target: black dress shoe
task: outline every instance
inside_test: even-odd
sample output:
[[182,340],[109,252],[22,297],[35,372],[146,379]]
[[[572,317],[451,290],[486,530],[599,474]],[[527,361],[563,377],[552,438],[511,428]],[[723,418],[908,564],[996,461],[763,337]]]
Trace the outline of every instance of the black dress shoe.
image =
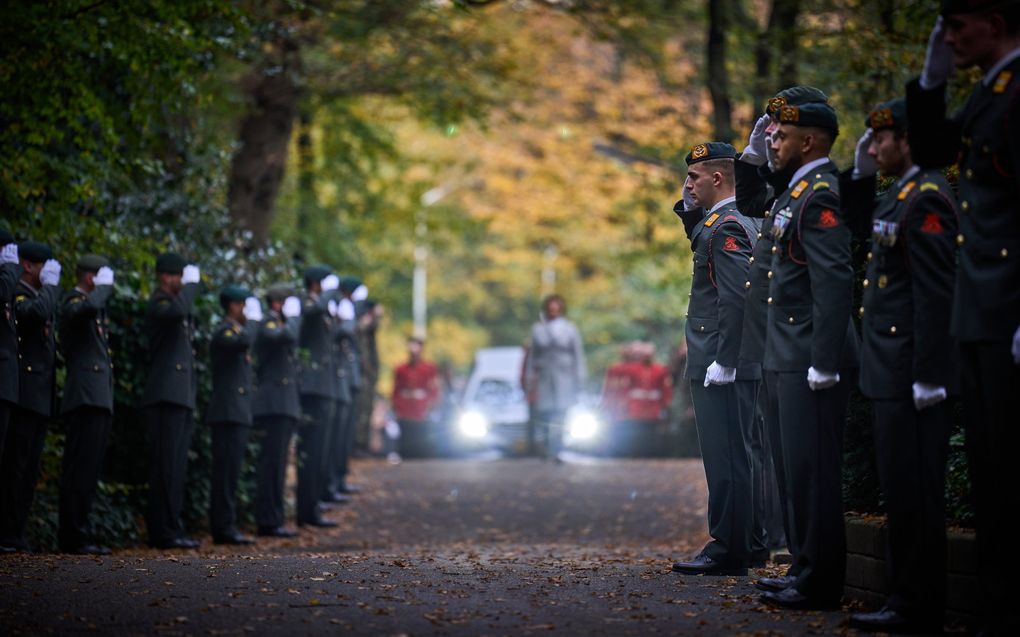
[[339,493],[347,495],[355,495],[363,492],[363,488],[357,485],[345,484],[339,488]]
[[82,555],[90,555],[103,556],[111,554],[111,550],[107,547],[89,544],[88,544],[62,549],[63,553]]
[[0,545],[0,554],[12,554],[17,553],[20,549],[14,546]]
[[286,528],[282,526],[276,527],[259,527],[257,531],[258,536],[266,537],[287,538],[292,538],[298,536],[297,532]]
[[317,518],[312,520],[298,521],[298,526],[308,526],[320,528],[330,528],[338,526],[338,522],[324,518]]
[[223,535],[217,535],[213,537],[214,544],[221,545],[250,545],[254,543],[254,539],[237,532]]
[[807,597],[792,586],[780,591],[765,592],[759,597],[760,601],[772,605],[794,610],[838,610],[841,606],[840,600],[826,600]]
[[351,497],[339,491],[333,491],[320,498],[320,501],[324,503],[337,503],[344,504],[349,503],[352,499]]
[[789,588],[796,581],[796,577],[791,575],[784,575],[775,577],[762,577],[755,582],[755,587],[764,591],[780,591]]
[[871,632],[880,632],[910,634],[924,633],[929,634],[939,634],[943,632],[943,627],[939,621],[930,621],[924,622],[913,620],[887,607],[883,607],[880,611],[868,613],[856,613],[851,616],[849,623],[850,627]]
[[672,565],[672,570],[679,573],[691,575],[732,576],[747,576],[747,567],[736,567],[726,566],[705,555],[700,555],[689,561],[685,562],[677,562]]
[[169,540],[154,542],[150,542],[151,546],[158,549],[195,549],[199,547],[200,543],[190,538],[184,537]]

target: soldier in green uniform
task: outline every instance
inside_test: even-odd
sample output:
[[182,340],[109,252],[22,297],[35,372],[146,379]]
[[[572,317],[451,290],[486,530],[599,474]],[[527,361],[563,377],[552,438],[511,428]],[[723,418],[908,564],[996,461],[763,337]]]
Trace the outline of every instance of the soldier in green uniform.
[[352,381],[349,356],[350,352],[350,345],[349,341],[352,336],[353,308],[349,300],[342,297],[343,279],[340,279],[339,288],[328,302],[329,312],[333,319],[334,337],[332,343],[332,350],[336,380],[336,400],[333,417],[330,423],[330,446],[328,450],[322,480],[322,501],[328,503],[345,503],[350,501],[350,497],[341,491],[338,480],[338,472],[342,462],[346,439],[345,428],[349,416],[353,413],[352,394]]
[[222,289],[219,299],[225,315],[214,330],[210,346],[210,358],[212,378],[212,391],[205,419],[212,428],[212,472],[209,517],[214,544],[250,545],[253,540],[239,532],[236,526],[236,493],[252,421],[252,370],[251,357],[252,335],[247,323],[248,319],[261,320],[261,306],[246,288],[230,284]]
[[[877,205],[873,203],[863,210],[845,210],[849,216],[873,216],[873,234],[864,285],[860,389],[874,403],[877,464],[889,520],[889,580],[892,590],[884,608],[875,613],[856,613],[850,621],[856,628],[899,632],[940,631],[944,620],[946,556],[944,480],[953,415],[945,398],[956,389],[956,361],[949,330],[955,263],[955,237],[957,233],[957,210],[954,195],[940,171],[915,166],[906,135],[906,103],[901,98],[878,105],[868,116],[867,130],[857,147],[853,182],[844,185],[845,201],[875,202],[876,171],[897,180]],[[861,189],[861,196],[851,196],[847,189]]]
[[255,516],[259,536],[292,538],[297,533],[284,527],[284,494],[287,459],[291,441],[301,415],[298,391],[298,371],[296,350],[301,304],[288,285],[279,284],[270,287],[266,294],[267,310],[265,318],[258,325],[253,345],[256,384],[252,407],[255,426],[262,438],[256,470]]
[[[976,517],[979,580],[989,634],[1016,634],[1020,627],[1020,613],[1013,599],[1013,575],[1009,559],[1015,552],[1014,524],[1010,518],[1020,506],[1020,479],[1014,467],[1014,454],[1020,443],[1017,414],[1020,409],[1020,171],[1020,2],[1014,0],[943,0],[941,13],[932,32],[922,74],[907,86],[907,113],[913,160],[923,168],[937,168],[958,163],[960,211],[956,277],[951,332],[960,344],[963,376],[962,388],[967,448]],[[955,68],[965,69],[977,66],[983,75],[963,109],[950,118],[946,116],[946,83]]]
[[736,209],[734,193],[734,148],[729,144],[714,142],[694,146],[686,158],[689,172],[685,186],[694,206],[708,212],[690,231],[694,263],[691,296],[685,330],[688,349],[687,377],[690,384],[709,493],[709,532],[713,540],[692,560],[674,563],[673,570],[684,574],[723,575],[745,575],[751,562],[753,485],[749,452],[756,382],[761,376],[758,364],[746,364],[738,360],[744,313],[744,283],[758,227]]
[[11,412],[18,399],[17,336],[15,330],[13,300],[16,287],[21,275],[21,269],[18,248],[13,236],[5,230],[0,229],[0,313],[0,389],[0,460],[3,456],[4,442]]
[[55,396],[55,348],[54,323],[60,294],[59,281],[61,266],[53,257],[50,246],[26,240],[17,247],[23,273],[15,290],[14,309],[19,348],[18,401],[11,414],[0,469],[0,545],[15,550],[30,550],[24,534],[40,469],[40,460]]
[[319,504],[330,441],[330,427],[337,398],[335,363],[333,352],[333,318],[329,314],[328,303],[340,280],[327,266],[312,266],[303,273],[307,292],[303,300],[298,345],[301,364],[299,390],[303,417],[298,435],[297,521],[299,525],[322,527],[336,526],[336,522],[322,517]]
[[199,291],[200,272],[197,266],[188,264],[178,253],[163,253],[156,260],[158,287],[150,296],[145,319],[145,331],[148,337],[150,360],[148,377],[141,401],[149,437],[150,451],[149,499],[146,523],[150,545],[159,548],[195,548],[200,544],[187,536],[180,517],[183,505],[188,450],[194,425],[197,383],[193,347],[193,302]]
[[338,365],[342,366],[347,383],[350,400],[343,413],[343,421],[339,424],[340,438],[333,443],[330,482],[334,492],[346,498],[358,490],[347,483],[347,475],[349,471],[349,460],[354,446],[358,414],[356,408],[361,402],[364,381],[361,366],[361,355],[359,337],[362,317],[357,314],[357,305],[353,298],[354,292],[362,287],[362,281],[356,276],[347,276],[340,279],[339,290],[341,298],[338,304],[337,323]]
[[773,204],[771,282],[763,369],[776,373],[776,389],[790,511],[790,529],[797,545],[794,582],[784,590],[764,592],[762,601],[789,608],[837,608],[842,596],[846,557],[845,530],[842,503],[842,435],[851,384],[856,381],[857,339],[851,320],[853,273],[850,251],[850,231],[841,214],[837,169],[828,156],[839,129],[836,114],[828,104],[783,105],[779,111],[779,126],[771,138],[777,171],[794,171],[786,189]]
[[89,515],[100,475],[113,417],[113,365],[108,336],[109,322],[106,305],[113,292],[114,273],[105,257],[97,255],[83,255],[76,267],[77,285],[64,296],[60,313],[60,342],[65,361],[66,373],[61,411],[67,428],[60,481],[59,520],[58,540],[62,552],[105,555],[110,549],[94,544],[89,537]]
[[[738,210],[751,218],[762,217],[762,223],[750,262],[750,266],[744,286],[746,291],[743,332],[741,342],[740,359],[759,364],[764,360],[769,291],[772,277],[771,262],[773,241],[771,208],[777,195],[784,191],[794,168],[777,170],[770,159],[769,137],[779,126],[779,109],[787,105],[799,105],[811,103],[827,103],[827,96],[819,89],[809,86],[794,86],[779,92],[766,103],[766,111],[755,124],[746,147],[735,163],[736,186],[735,191]],[[760,578],[755,585],[762,590],[780,590],[789,586],[797,575],[796,557],[797,553],[796,537],[791,531],[789,521],[789,505],[778,413],[778,399],[776,391],[777,373],[763,369],[757,403],[763,433],[761,446],[768,449],[769,462],[762,460],[761,485],[756,481],[756,492],[762,494],[756,510],[762,526],[770,528],[768,540],[770,544],[780,540],[776,525],[768,522],[770,509],[764,506],[770,482],[774,480],[782,522],[782,536],[789,551],[794,558],[794,564],[784,575]]]

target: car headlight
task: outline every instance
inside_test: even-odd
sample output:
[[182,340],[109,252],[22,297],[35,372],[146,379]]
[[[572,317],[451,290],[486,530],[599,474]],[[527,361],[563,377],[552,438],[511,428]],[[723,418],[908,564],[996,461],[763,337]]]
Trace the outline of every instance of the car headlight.
[[463,412],[458,419],[458,429],[461,434],[468,438],[484,438],[488,433],[489,425],[487,417],[481,412],[472,410]]
[[569,416],[567,426],[568,435],[575,440],[588,440],[596,436],[599,430],[599,420],[593,412],[585,410],[580,410],[574,412]]

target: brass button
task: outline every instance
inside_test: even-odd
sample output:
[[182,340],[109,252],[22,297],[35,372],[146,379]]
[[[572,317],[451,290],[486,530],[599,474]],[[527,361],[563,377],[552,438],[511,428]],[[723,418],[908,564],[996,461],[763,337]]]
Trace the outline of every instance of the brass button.
[[878,283],[878,287],[882,289],[884,289],[888,284],[888,278],[885,274],[879,276]]
[[239,387],[238,390],[239,394],[243,395],[245,394],[245,390],[244,387]]
[[30,365],[26,367],[26,370],[30,372],[32,371],[32,366]]
[[965,171],[965,176],[969,179],[973,177],[973,170],[969,168]]
[[757,235],[757,239],[759,239],[759,241],[762,237],[763,236],[761,232],[758,232]]
[[182,365],[178,363],[177,365],[176,363],[176,369],[178,370],[182,370]]
[[99,367],[98,365],[94,365],[94,371],[99,371]]
[[1000,252],[1001,257],[1006,258],[1008,257],[1008,249],[1006,248],[1002,248]]
[[965,242],[965,238],[963,234],[958,234],[956,238],[957,245],[958,245],[962,246]]
[[858,311],[858,313],[859,317],[863,317],[865,310],[863,306],[861,306]]
[[287,378],[283,378],[282,380],[282,384],[284,385],[288,385],[289,383],[289,379]]
[[794,317],[790,316],[788,319],[788,321],[790,324],[794,324],[795,320]]
[[774,245],[771,249],[772,254],[776,254],[778,250],[778,247]]
[[752,284],[751,283],[750,281],[746,281],[744,286],[746,290],[747,289],[750,289]]
[[871,261],[873,257],[873,253],[869,251],[867,254],[867,261]]
[[764,214],[764,217],[767,218],[770,216],[771,212],[770,210],[766,210]]
[[969,203],[966,199],[961,202],[961,207],[963,211],[965,211],[969,210]]
[[866,288],[868,287],[870,283],[868,279],[866,278],[865,277],[862,284],[864,288]]
[[753,264],[755,261],[755,257],[751,256],[750,258],[749,256],[749,263]]
[[889,332],[894,335],[897,331],[897,327],[894,325],[889,328]]
[[705,327],[704,326],[700,326],[699,329],[699,331],[703,332],[705,331]]
[[768,279],[772,279],[774,275],[773,270],[772,272],[771,270],[767,272],[767,277]]
[[773,298],[772,297],[768,297],[767,299],[767,303],[770,304],[774,303],[773,302]]

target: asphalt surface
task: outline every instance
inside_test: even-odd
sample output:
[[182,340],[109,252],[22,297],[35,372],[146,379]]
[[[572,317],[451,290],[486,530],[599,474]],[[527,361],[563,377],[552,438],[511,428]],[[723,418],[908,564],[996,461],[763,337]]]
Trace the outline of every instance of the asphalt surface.
[[139,548],[100,558],[37,554],[0,557],[0,634],[247,634],[482,635],[556,634],[611,635],[686,634],[721,635],[836,634],[852,632],[843,627],[847,612],[780,612],[760,604],[750,578],[683,577],[670,572],[671,561],[693,555],[707,541],[704,472],[698,460],[591,460],[576,458],[560,466],[535,460],[420,460],[392,466],[380,461],[357,461],[355,478],[366,489],[355,502],[332,512],[341,526],[327,530],[304,530],[296,539],[263,541],[251,548],[214,547],[207,537],[200,551],[169,553]]

